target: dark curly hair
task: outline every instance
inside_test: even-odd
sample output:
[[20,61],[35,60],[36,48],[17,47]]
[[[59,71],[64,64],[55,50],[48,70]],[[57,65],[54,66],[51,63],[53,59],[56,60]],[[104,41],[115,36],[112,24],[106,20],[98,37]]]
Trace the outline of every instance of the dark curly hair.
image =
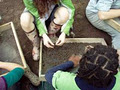
[[57,4],[59,0],[33,0],[35,5],[38,10],[38,12],[41,18],[42,17],[45,15],[45,13],[49,11],[49,7],[53,4]]
[[119,65],[118,60],[119,62],[118,57],[117,50],[114,49],[110,47],[101,45],[98,45],[96,46],[85,53],[80,61],[79,67],[78,71],[77,76],[83,79],[88,83],[94,86],[99,87],[107,87],[110,83],[112,80],[114,75],[117,74],[118,70],[117,72],[117,69]]

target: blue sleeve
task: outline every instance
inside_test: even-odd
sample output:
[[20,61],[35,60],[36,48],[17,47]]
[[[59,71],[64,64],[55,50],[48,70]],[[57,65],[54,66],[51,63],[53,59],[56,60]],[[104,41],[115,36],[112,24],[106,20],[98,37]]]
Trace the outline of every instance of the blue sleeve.
[[64,63],[54,67],[48,70],[46,74],[45,75],[46,80],[51,84],[52,84],[52,80],[54,73],[55,73],[59,70],[64,71],[68,70],[68,69],[73,67],[74,65],[74,63],[72,61],[68,61]]
[[96,5],[96,9],[98,9],[100,11],[109,11],[114,1],[115,0],[99,0]]
[[4,77],[8,88],[20,80],[24,73],[24,70],[21,68],[16,68],[14,69],[4,76],[2,77]]

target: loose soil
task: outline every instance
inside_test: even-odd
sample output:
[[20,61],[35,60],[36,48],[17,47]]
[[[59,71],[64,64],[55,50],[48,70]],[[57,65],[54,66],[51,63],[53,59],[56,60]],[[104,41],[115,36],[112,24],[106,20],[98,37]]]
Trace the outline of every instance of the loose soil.
[[[26,60],[32,71],[36,74],[38,74],[39,63],[34,61],[33,61],[31,53],[32,49],[32,45],[31,43],[26,36],[20,25],[20,16],[23,11],[25,7],[23,3],[23,0],[1,0],[0,3],[0,14],[2,18],[1,22],[0,20],[0,25],[4,24],[5,23],[9,23],[7,22],[13,21],[14,24],[17,32],[20,43],[22,47],[23,52]],[[74,27],[75,38],[104,38],[108,45],[111,45],[111,39],[109,35],[102,31],[97,29],[90,24],[85,15],[85,9],[87,5],[89,0],[72,0],[76,9],[74,23],[73,27]],[[24,84],[21,84],[21,90],[30,90],[29,87],[30,81],[26,78],[24,76],[20,82]]]
[[[8,29],[10,30],[7,30],[0,32],[0,61],[7,62],[11,62],[16,63],[22,65],[22,61],[17,47],[15,39],[13,34],[12,29]],[[5,73],[4,72],[4,71],[3,69],[0,73],[1,74]]]
[[78,55],[83,55],[84,51],[86,46],[89,45],[95,46],[96,45],[100,45],[100,43],[90,43],[92,44],[84,43],[65,43],[63,46],[59,47],[56,46],[54,49],[49,49],[44,46],[43,47],[42,56],[43,54],[42,59],[42,74],[45,74],[46,71],[52,67],[60,64],[66,61],[68,61],[69,57],[73,54]]

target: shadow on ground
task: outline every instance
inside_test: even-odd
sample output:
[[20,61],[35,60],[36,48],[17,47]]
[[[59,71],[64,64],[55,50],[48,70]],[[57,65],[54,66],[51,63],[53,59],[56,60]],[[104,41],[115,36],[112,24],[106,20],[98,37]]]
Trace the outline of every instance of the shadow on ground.
[[[20,43],[22,47],[23,52],[26,60],[32,71],[36,74],[38,74],[38,62],[33,61],[32,58],[31,53],[32,49],[32,45],[31,43],[25,35],[20,25],[20,16],[23,10],[24,10],[24,6],[22,0],[2,0],[4,1],[0,2],[0,14],[2,17],[2,21],[0,21],[0,25],[8,22],[13,21],[14,24],[17,32]],[[104,38],[108,45],[111,45],[111,39],[109,35],[104,32],[101,31],[97,29],[90,24],[86,18],[85,13],[85,9],[89,0],[72,0],[74,4],[76,9],[75,16],[74,27],[73,25],[74,29],[74,33],[76,34],[76,38]],[[31,85],[29,80],[24,76],[23,77],[20,81],[21,82],[20,87],[21,85],[21,90],[33,90],[29,88],[33,86]],[[34,90],[37,89],[38,89],[37,87],[35,88],[34,86]],[[44,89],[42,90],[46,90],[48,89]],[[43,85],[42,83],[41,85]],[[43,89],[41,89],[39,88],[41,90]]]

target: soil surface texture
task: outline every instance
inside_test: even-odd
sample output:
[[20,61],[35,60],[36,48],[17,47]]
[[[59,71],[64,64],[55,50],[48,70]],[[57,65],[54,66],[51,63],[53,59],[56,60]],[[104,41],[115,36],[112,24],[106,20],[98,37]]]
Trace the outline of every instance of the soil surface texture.
[[[25,7],[23,3],[23,0],[0,0],[0,14],[2,18],[1,22],[0,20],[0,25],[7,23],[11,21],[14,23],[18,36],[23,52],[26,60],[32,71],[36,74],[38,74],[39,63],[35,61],[33,61],[32,56],[32,44],[28,39],[25,34],[20,25],[20,16],[23,11]],[[75,38],[104,38],[108,45],[111,45],[111,40],[110,36],[106,33],[102,31],[97,29],[90,24],[85,15],[85,9],[89,1],[90,0],[72,0],[74,5],[76,9],[74,21],[73,27],[74,27]],[[20,82],[21,82],[21,90],[31,90],[28,88],[32,85],[30,85],[30,81],[25,77],[23,77]]]
[[[10,30],[7,30],[0,32],[0,60],[6,62],[12,62],[23,65],[22,62],[18,49],[16,43],[12,30],[13,29],[8,29]],[[3,74],[4,70],[2,70],[1,69],[0,74]]]
[[42,74],[45,74],[46,71],[52,67],[60,64],[66,61],[68,61],[69,57],[74,54],[77,55],[83,55],[84,53],[85,48],[87,45],[91,45],[94,46],[99,44],[101,43],[90,43],[92,44],[84,43],[65,43],[63,46],[59,47],[56,46],[54,49],[49,49],[44,46],[43,49],[42,56],[43,54],[42,59]]

